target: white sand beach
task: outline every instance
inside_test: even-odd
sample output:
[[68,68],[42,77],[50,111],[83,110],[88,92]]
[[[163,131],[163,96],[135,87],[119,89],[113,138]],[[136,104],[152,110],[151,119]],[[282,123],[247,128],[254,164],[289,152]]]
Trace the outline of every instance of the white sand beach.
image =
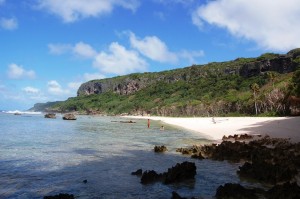
[[165,123],[173,125],[200,133],[208,139],[215,140],[221,140],[224,135],[245,134],[255,134],[268,135],[272,137],[281,138],[291,138],[291,142],[300,142],[300,117],[221,117],[209,118],[201,117],[187,118],[165,117],[158,117],[136,116],[125,116],[133,119],[142,119],[159,120]]

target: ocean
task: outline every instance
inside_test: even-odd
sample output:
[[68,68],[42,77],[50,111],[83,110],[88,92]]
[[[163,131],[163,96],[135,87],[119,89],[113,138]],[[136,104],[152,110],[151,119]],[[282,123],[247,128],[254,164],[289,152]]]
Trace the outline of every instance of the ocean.
[[[64,121],[59,114],[57,119],[45,119],[43,114],[25,114],[19,115],[0,113],[0,198],[14,198],[27,199],[42,198],[47,195],[55,195],[61,193],[74,194],[76,198],[84,199],[95,198],[171,198],[173,190],[185,197],[214,198],[217,187],[228,182],[235,183],[248,184],[237,177],[236,171],[241,164],[208,160],[196,160],[175,152],[176,148],[190,146],[194,144],[206,144],[211,142],[200,135],[152,120],[148,130],[146,120],[133,120],[137,123],[119,123],[128,119],[117,117],[106,117],[78,116],[77,121]],[[139,177],[130,174],[138,169],[149,170],[154,170],[160,173],[164,172],[174,165],[185,161],[195,162],[197,169],[195,180],[168,185],[157,183],[142,185]],[[161,154],[154,153],[153,149],[155,145],[164,145],[168,147],[168,152]],[[165,131],[160,131],[161,124],[165,127]],[[87,179],[87,183],[82,182]]]

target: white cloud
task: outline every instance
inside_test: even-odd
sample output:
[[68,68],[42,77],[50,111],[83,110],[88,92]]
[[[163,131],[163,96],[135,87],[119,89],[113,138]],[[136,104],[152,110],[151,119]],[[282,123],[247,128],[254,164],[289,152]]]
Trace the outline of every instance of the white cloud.
[[35,72],[32,70],[26,70],[21,66],[17,66],[19,65],[13,63],[9,65],[9,68],[7,74],[9,78],[13,79],[28,78],[32,79],[35,78]]
[[154,11],[154,16],[158,18],[163,21],[167,20],[166,19],[166,16],[164,12],[162,12],[156,11],[155,13]]
[[68,90],[63,89],[61,85],[56,81],[54,80],[52,80],[47,83],[48,88],[48,92],[51,94],[56,95],[65,95],[70,93],[70,91]]
[[204,51],[200,50],[198,51],[194,51],[182,50],[179,54],[178,52],[178,56],[182,58],[187,59],[190,64],[195,64],[197,62],[196,59],[198,57],[203,57],[204,55]]
[[97,52],[88,44],[81,42],[80,42],[76,44],[73,49],[73,52],[78,55],[85,58],[94,58],[97,54]]
[[188,5],[192,4],[195,0],[152,0],[155,2],[163,4],[164,4],[179,3],[184,5]]
[[48,44],[49,51],[51,54],[58,55],[63,55],[61,54],[67,53],[72,50],[73,46],[72,48],[72,45],[66,44]]
[[139,51],[140,53],[149,58],[156,61],[168,63],[174,63],[178,61],[178,59],[175,53],[169,51],[167,45],[157,37],[155,36],[148,36],[143,39],[139,39],[132,33],[129,34],[131,46]]
[[17,19],[13,18],[1,18],[0,21],[0,25],[3,29],[8,30],[14,30],[18,28],[18,24]]
[[95,68],[97,68],[101,71],[105,73],[109,73],[113,74],[122,75],[138,71],[143,71],[146,69],[147,65],[146,61],[141,58],[137,52],[130,50],[128,50],[123,46],[115,42],[111,43],[108,50],[110,52],[100,52],[96,57],[93,64]]
[[40,92],[40,90],[36,88],[28,86],[28,87],[23,88],[22,90],[27,93],[30,94],[36,94]]
[[85,81],[88,81],[96,79],[102,79],[106,78],[105,75],[97,73],[85,73],[84,76],[83,75]]
[[192,18],[194,24],[203,29],[204,22],[228,30],[233,36],[240,37],[250,40],[255,41],[257,45],[265,49],[285,51],[300,46],[300,19],[300,11],[299,0],[263,0],[265,1],[257,0],[248,1],[232,0],[217,0],[213,1],[210,1],[206,4],[199,7],[195,12]]
[[0,93],[4,92],[5,90],[6,92],[6,86],[4,85],[0,85]]
[[56,55],[60,55],[68,53],[72,53],[77,56],[79,56],[85,58],[94,58],[97,54],[97,53],[90,45],[83,42],[78,42],[78,43],[74,45],[68,44],[48,44],[48,47],[50,54]]
[[139,5],[139,0],[84,0],[86,1],[80,0],[63,0],[65,1],[57,0],[39,0],[38,8],[43,9],[62,18],[64,22],[73,22],[80,19],[84,18],[93,17],[97,17],[103,15],[108,14],[112,12],[115,6],[120,6],[126,9],[130,10],[135,11]]
[[82,83],[83,82],[69,82],[68,84],[68,88],[69,88],[73,90],[77,90],[80,86]]

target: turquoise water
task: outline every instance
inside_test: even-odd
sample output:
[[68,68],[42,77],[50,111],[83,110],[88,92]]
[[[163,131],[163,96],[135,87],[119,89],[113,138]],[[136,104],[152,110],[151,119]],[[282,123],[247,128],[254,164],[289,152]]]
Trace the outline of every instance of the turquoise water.
[[[239,164],[206,160],[194,160],[175,152],[175,148],[210,142],[202,137],[186,130],[176,128],[164,124],[166,130],[162,131],[158,130],[162,124],[152,120],[150,129],[147,129],[147,120],[138,120],[133,124],[114,122],[127,119],[115,117],[100,117],[78,116],[77,121],[63,121],[60,116],[56,119],[46,119],[41,115],[16,115],[0,113],[0,198],[41,198],[46,195],[55,195],[61,193],[73,194],[79,199],[92,198],[171,198],[172,191],[176,191],[181,195],[186,197],[197,196],[203,198],[213,198],[217,187],[227,182],[241,182],[236,173]],[[147,185],[142,185],[139,178],[130,174],[140,168],[144,170],[155,170],[159,172],[165,172],[169,168],[184,161],[191,161],[196,163],[197,173],[195,181],[170,185],[165,185],[158,183]],[[166,145],[169,150],[166,154],[157,154],[153,152],[154,145]],[[86,185],[81,181],[87,180]]]

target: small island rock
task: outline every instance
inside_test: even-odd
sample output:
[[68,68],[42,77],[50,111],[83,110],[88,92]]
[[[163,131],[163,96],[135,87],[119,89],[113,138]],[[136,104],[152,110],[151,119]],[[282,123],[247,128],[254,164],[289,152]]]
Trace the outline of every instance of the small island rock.
[[69,114],[65,114],[63,117],[63,120],[76,120],[77,119],[74,114],[68,113]]
[[46,113],[44,117],[47,118],[56,119],[56,114],[54,113],[47,113],[47,115]]

